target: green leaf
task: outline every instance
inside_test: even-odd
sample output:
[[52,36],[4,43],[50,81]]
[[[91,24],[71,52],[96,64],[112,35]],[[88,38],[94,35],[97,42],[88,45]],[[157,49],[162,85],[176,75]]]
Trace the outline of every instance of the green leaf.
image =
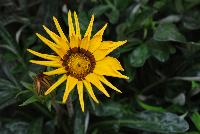
[[16,101],[15,97],[18,91],[18,90],[15,85],[14,86],[12,82],[5,79],[0,78],[0,97],[1,95],[0,100],[0,109],[4,109],[3,108],[12,104],[16,102]]
[[27,89],[31,90],[32,92],[33,90],[33,84],[28,83],[23,81],[19,82]]
[[33,96],[31,97],[21,104],[18,106],[26,106],[27,105],[35,102],[39,100],[38,99],[36,96]]
[[199,26],[200,22],[200,18],[199,14],[200,14],[199,10],[195,10],[197,11],[191,11],[186,13],[184,17],[183,15],[183,23],[184,27],[190,30],[193,30],[200,29],[200,24]]
[[3,134],[27,134],[28,130],[27,132],[27,127],[29,127],[29,124],[26,122],[22,121],[18,121],[12,120],[12,121],[4,123],[4,126],[1,125],[0,129],[0,133]]
[[74,134],[85,134],[85,125],[84,118],[85,120],[84,116],[85,117],[83,113],[79,110],[78,111],[77,109],[75,118],[74,123]]
[[135,70],[131,65],[128,58],[126,57],[128,56],[124,56],[123,59],[124,66],[125,72],[125,74],[129,77],[128,82],[132,82],[134,78]]
[[144,44],[143,44],[139,46],[134,50],[133,50],[131,54],[129,55],[130,63],[133,67],[139,67],[143,66],[145,62],[148,58],[150,56],[148,47]]
[[199,134],[199,132],[185,132],[187,133],[183,133],[186,134]]
[[170,54],[172,54],[176,52],[176,50],[173,46],[165,44],[161,44],[156,42],[151,41],[153,42],[151,42],[148,44],[149,50],[152,56],[153,56],[158,60],[161,62],[164,62],[169,59]]
[[156,41],[174,41],[178,42],[185,43],[186,41],[185,37],[180,33],[174,24],[168,23],[162,23],[164,24],[160,24],[156,30],[153,37]]
[[110,23],[114,24],[118,22],[117,21],[119,20],[119,14],[120,14],[118,10],[116,8],[112,8],[114,9],[109,13],[106,14],[109,19]]
[[5,43],[11,47],[12,47],[13,51],[14,49],[16,54],[17,52],[15,48],[16,46],[15,47],[16,43],[13,39],[12,37],[0,21],[0,36],[4,41]]
[[42,134],[43,123],[43,119],[41,118],[34,120],[31,124],[30,122],[30,126],[28,130],[28,134]]
[[113,125],[117,125],[125,127],[143,130],[148,131],[154,133],[177,133],[181,133],[185,132],[189,129],[189,125],[188,124],[184,119],[180,117],[175,114],[167,112],[163,113],[150,111],[146,111],[133,115],[125,116],[120,118],[116,120],[111,120],[103,121],[93,125],[94,128],[99,127],[102,129],[113,126]]
[[110,7],[107,5],[100,5],[95,7],[90,11],[95,14],[96,17],[100,16],[106,12]]
[[156,106],[148,105],[139,100],[137,100],[138,104],[143,108],[146,110],[149,110],[159,112],[165,112],[166,110],[164,108]]
[[194,124],[200,133],[200,114],[197,112],[196,112],[192,114],[191,119]]
[[108,103],[102,103],[97,107],[96,107],[95,111],[95,115],[100,116],[108,116],[120,114],[122,110],[122,105],[118,103],[114,102],[110,102]]

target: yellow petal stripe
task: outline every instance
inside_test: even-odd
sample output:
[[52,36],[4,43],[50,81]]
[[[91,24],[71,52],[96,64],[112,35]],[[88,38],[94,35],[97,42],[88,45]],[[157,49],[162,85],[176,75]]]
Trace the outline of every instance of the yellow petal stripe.
[[84,36],[84,37],[88,36],[89,40],[91,35],[93,25],[94,17],[94,15],[92,15],[91,19],[86,32]]
[[96,103],[100,103],[99,102],[96,97],[94,93],[91,85],[88,81],[84,80],[83,81],[83,82],[89,94]]
[[88,74],[85,78],[86,80],[90,82],[94,85],[103,93],[108,97],[110,97],[110,96],[103,86],[99,80],[97,75],[93,73]]
[[116,44],[110,49],[108,49],[107,54],[111,53],[112,51],[121,46],[127,42],[127,40],[123,41],[120,41],[116,42]]
[[108,86],[114,90],[118,92],[122,93],[122,92],[110,83],[104,76],[98,75],[99,77],[100,82],[101,81]]
[[62,30],[61,26],[59,24],[58,19],[57,21],[56,17],[53,17],[54,22],[59,33],[61,37],[64,41],[68,42],[68,41],[65,35]]
[[127,40],[123,41],[120,41],[116,42],[116,43],[112,48],[104,49],[100,49],[101,47],[98,48],[93,54],[95,58],[96,61],[102,60],[102,59],[106,57],[104,56],[106,56],[114,50],[127,42]]
[[100,35],[101,36],[102,36],[107,26],[107,22],[102,28],[102,29],[99,30],[94,36]]
[[98,66],[103,66],[101,67],[106,66],[112,67],[115,71],[116,70],[124,71],[124,70],[121,65],[119,61],[115,58],[108,56],[106,57],[102,60],[97,62]]
[[76,29],[76,35],[80,40],[81,38],[80,29],[78,17],[76,13],[77,12],[74,12],[74,16]]
[[79,41],[78,37],[74,36],[71,36],[70,41],[70,46],[71,48],[78,47]]
[[57,56],[47,54],[43,54],[30,49],[27,49],[27,51],[28,51],[34,55],[35,55],[44,59],[51,60],[57,60],[57,61],[61,59]]
[[77,86],[79,98],[80,103],[82,111],[84,112],[84,105],[83,92],[83,82],[82,81],[78,81]]
[[57,54],[61,57],[65,56],[63,55],[65,54],[61,51],[59,46],[52,42],[47,39],[41,35],[37,33],[36,34],[38,37],[39,38],[48,46],[55,52],[57,53],[55,54]]
[[59,80],[55,82],[45,93],[45,95],[47,95],[51,92],[61,84],[66,80],[67,80],[67,76],[65,75],[62,76],[62,77],[58,79]]
[[84,37],[81,41],[80,49],[81,48],[82,48],[86,50],[88,50],[89,44],[89,39],[87,35],[86,37]]
[[69,94],[73,89],[78,82],[78,79],[74,78],[75,77],[68,76],[66,84],[66,87],[63,98],[63,103],[65,103],[69,95]]
[[97,49],[93,54],[95,58],[96,61],[99,61],[106,57],[107,53],[108,50],[105,50]]
[[57,44],[59,44],[59,39],[60,37],[50,30],[45,26],[43,24],[43,27],[45,30],[49,35],[56,43]]
[[64,67],[60,68],[50,71],[46,72],[43,72],[43,74],[48,75],[56,75],[57,73],[57,75],[66,73],[66,71]]
[[34,60],[30,60],[30,62],[36,64],[45,66],[54,67],[62,67],[62,64],[57,61],[40,61]]
[[99,49],[109,49],[116,46],[116,42],[110,41],[102,41],[100,46]]
[[[116,77],[127,79],[128,79],[128,77],[124,75],[123,76],[120,72],[116,71],[119,70],[121,68],[116,61],[111,58],[107,58],[107,56],[104,61],[104,59],[100,61],[96,62],[96,67],[95,65],[94,73],[101,75],[111,76]],[[113,63],[110,63],[111,62]],[[117,66],[114,66],[115,65]]]
[[75,34],[74,28],[71,15],[71,11],[69,11],[68,14],[68,21],[69,31],[69,35],[70,39],[72,35],[73,37]]
[[66,53],[69,49],[69,45],[70,47],[69,43],[60,38],[58,42],[59,44],[62,48],[60,48],[64,50],[62,52]]
[[101,45],[102,37],[103,36],[94,36],[90,41],[89,47],[88,50],[92,53],[96,50],[97,50],[100,45]]

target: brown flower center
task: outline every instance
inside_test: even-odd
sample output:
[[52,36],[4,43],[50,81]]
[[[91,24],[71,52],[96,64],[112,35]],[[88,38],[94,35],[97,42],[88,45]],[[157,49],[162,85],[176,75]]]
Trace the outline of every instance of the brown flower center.
[[68,51],[64,57],[63,60],[63,65],[65,68],[67,72],[67,74],[78,79],[79,80],[83,80],[88,74],[93,72],[94,68],[96,63],[95,64],[95,59],[91,52],[84,50],[86,49],[78,48],[73,48],[69,50]]

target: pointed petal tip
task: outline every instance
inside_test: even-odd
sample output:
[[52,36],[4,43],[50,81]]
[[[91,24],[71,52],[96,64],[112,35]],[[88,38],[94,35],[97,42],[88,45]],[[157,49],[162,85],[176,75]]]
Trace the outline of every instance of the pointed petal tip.
[[42,25],[45,30],[48,28],[44,25]]
[[124,79],[128,80],[130,78],[128,76],[124,76]]
[[99,104],[99,101],[98,100],[94,101],[98,104]]
[[81,107],[82,112],[84,112],[84,108],[82,109]]
[[122,91],[118,89],[119,90],[114,90],[121,94],[122,92]]
[[62,103],[65,104],[66,102],[65,98],[64,100],[63,98]]
[[45,96],[49,94],[50,93],[46,91],[45,94]]
[[33,63],[34,61],[33,60],[29,60],[29,62]]
[[25,49],[29,52],[33,50],[30,49]]
[[108,97],[110,97],[110,95],[108,94],[104,94]]
[[35,33],[37,37],[41,34],[38,33]]
[[68,10],[68,15],[71,15],[71,10]]
[[122,44],[124,44],[128,42],[128,40],[125,40],[120,42],[122,42]]
[[57,21],[57,19],[54,15],[53,17],[53,20],[56,21]]

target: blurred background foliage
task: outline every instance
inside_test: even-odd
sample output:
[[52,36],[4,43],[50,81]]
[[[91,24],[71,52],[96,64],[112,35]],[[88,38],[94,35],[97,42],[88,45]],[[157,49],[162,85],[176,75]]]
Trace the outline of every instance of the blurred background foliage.
[[[196,134],[200,133],[200,42],[200,0],[36,0],[32,1],[28,0],[0,0],[0,93],[0,134],[72,134],[82,134],[86,133],[97,134],[146,134],[165,133],[169,134],[173,133]],[[66,105],[60,104],[62,94],[63,86],[56,90],[57,95],[53,94],[54,99],[37,94],[33,85],[35,75],[47,69],[41,66],[30,64],[28,60],[38,58],[25,51],[29,48],[42,52],[50,50],[42,42],[37,39],[35,33],[37,32],[45,34],[42,28],[43,23],[56,32],[54,24],[53,26],[52,16],[56,16],[59,20],[63,28],[64,32],[68,32],[67,21],[67,10],[78,11],[82,32],[85,33],[91,15],[95,14],[94,34],[99,29],[107,22],[109,24],[104,36],[104,40],[128,40],[127,44],[113,52],[112,56],[119,58],[125,69],[125,74],[131,78],[127,81],[113,78],[109,78],[113,84],[122,90],[123,94],[119,94],[115,92],[110,92],[111,98],[107,98],[96,91],[100,100],[100,104],[95,104],[85,93],[86,111],[82,114],[79,104],[76,90],[71,94],[70,99]]]

